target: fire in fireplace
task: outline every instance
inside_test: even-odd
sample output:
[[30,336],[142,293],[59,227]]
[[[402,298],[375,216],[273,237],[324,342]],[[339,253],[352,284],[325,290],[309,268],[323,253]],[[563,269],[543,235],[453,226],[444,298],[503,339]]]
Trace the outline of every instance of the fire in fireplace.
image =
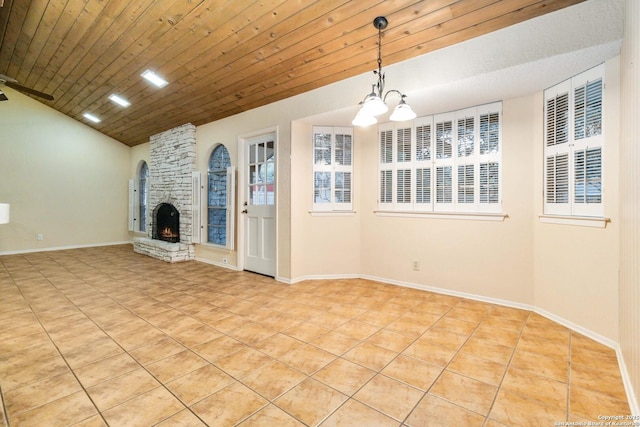
[[173,205],[166,203],[162,203],[155,208],[154,212],[153,233],[152,238],[169,242],[176,243],[180,241],[179,230],[179,212]]

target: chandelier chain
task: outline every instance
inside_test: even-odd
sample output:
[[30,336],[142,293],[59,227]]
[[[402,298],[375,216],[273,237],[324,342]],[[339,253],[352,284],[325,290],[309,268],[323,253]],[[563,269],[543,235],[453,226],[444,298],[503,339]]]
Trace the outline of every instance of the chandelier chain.
[[382,97],[384,89],[384,76],[382,72],[382,61],[381,57],[382,51],[382,32],[381,28],[378,28],[378,56],[377,60],[378,68],[378,96]]

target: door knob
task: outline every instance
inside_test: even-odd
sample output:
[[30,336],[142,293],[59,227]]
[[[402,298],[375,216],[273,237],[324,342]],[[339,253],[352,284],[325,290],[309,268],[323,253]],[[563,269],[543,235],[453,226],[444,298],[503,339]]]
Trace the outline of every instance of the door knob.
[[241,213],[245,214],[248,213],[247,209],[244,209]]

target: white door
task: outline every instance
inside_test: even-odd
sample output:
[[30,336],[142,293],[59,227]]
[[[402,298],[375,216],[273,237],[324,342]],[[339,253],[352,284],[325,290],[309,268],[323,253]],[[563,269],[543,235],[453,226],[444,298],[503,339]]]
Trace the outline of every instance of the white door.
[[243,210],[245,226],[244,269],[266,275],[275,277],[276,271],[276,241],[275,202],[276,198],[275,177],[275,162],[276,158],[275,145],[275,134],[270,134],[246,140],[246,158],[247,170],[244,205]]

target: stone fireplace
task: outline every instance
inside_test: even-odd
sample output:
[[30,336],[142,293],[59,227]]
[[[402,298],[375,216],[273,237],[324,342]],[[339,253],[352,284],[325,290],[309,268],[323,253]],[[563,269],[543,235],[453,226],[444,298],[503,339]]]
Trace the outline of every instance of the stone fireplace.
[[147,229],[147,237],[134,238],[134,251],[169,262],[187,261],[195,259],[195,247],[193,239],[193,209],[192,176],[196,168],[196,128],[190,123],[150,137],[150,144],[148,208]]

